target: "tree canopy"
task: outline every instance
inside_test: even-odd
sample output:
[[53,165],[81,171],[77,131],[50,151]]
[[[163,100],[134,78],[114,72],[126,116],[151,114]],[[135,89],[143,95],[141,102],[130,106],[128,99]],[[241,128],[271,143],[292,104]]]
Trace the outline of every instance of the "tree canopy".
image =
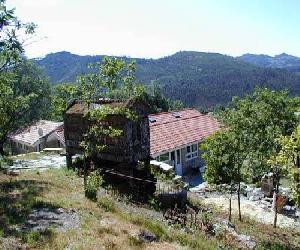
[[17,128],[25,125],[43,116],[47,107],[49,95],[49,84],[45,77],[43,77],[39,69],[25,58],[23,54],[24,50],[24,44],[27,38],[34,33],[35,25],[31,23],[23,23],[14,15],[14,9],[7,9],[6,4],[4,0],[0,0],[0,154],[4,154],[3,145],[6,140],[8,133]]
[[232,132],[239,138],[240,144],[240,151],[245,155],[244,164],[248,166],[245,174],[255,180],[259,180],[263,173],[269,170],[267,162],[271,155],[280,150],[280,146],[276,139],[281,135],[290,135],[295,128],[297,121],[295,114],[296,109],[293,98],[290,98],[287,91],[273,91],[263,88],[257,88],[253,93],[248,95],[243,98],[234,98],[230,107],[219,113],[219,117],[221,120],[228,128]]

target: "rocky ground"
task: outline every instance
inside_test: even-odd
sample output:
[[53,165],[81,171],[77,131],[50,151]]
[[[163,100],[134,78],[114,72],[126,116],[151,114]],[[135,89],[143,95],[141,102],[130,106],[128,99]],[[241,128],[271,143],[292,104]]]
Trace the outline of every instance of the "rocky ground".
[[27,154],[15,156],[11,158],[12,162],[9,164],[7,164],[3,167],[7,168],[7,172],[11,175],[17,175],[19,174],[21,170],[39,170],[39,171],[51,168],[58,168],[65,167],[66,165],[66,157],[58,154],[46,154],[38,152]]
[[[274,218],[274,213],[272,207],[272,198],[266,197],[264,195],[260,188],[255,188],[244,184],[244,192],[241,198],[241,210],[243,215],[262,223],[268,224],[272,225]],[[203,203],[212,205],[216,206],[225,211],[228,211],[229,203],[229,198],[230,196],[228,192],[222,192],[215,190],[210,189],[206,183],[202,183],[202,184],[190,189],[190,193],[193,197],[200,198]],[[293,206],[285,205],[282,210],[278,215],[278,226],[284,228],[292,228],[300,230],[300,210]],[[232,205],[233,213],[238,213],[237,195],[232,195]],[[285,193],[286,195],[289,190],[285,188],[281,189],[281,193]]]
[[35,209],[28,215],[28,219],[22,230],[26,230],[37,231],[45,230],[49,228],[55,228],[59,232],[65,232],[72,229],[79,228],[79,217],[74,210],[68,210],[61,208],[38,208],[40,209]]

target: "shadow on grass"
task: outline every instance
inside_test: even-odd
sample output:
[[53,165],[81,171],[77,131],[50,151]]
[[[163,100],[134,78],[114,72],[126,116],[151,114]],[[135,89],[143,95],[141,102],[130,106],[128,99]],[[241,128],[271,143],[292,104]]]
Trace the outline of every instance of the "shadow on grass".
[[34,209],[45,208],[53,209],[58,207],[51,203],[45,202],[38,199],[38,196],[48,189],[48,183],[34,180],[11,180],[9,181],[2,181],[0,184],[0,230],[2,230],[1,234],[5,237],[11,236],[20,237],[22,238],[22,230],[19,230],[26,224],[29,215]]

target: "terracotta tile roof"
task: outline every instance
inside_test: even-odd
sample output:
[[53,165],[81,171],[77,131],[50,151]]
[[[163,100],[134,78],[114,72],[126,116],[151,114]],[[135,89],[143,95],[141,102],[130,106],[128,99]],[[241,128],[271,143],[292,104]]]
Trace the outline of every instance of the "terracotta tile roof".
[[33,145],[41,138],[50,134],[60,127],[63,126],[63,122],[56,122],[44,120],[41,120],[26,128],[21,128],[14,132],[9,134],[8,138],[16,141],[20,141],[28,144]]
[[150,146],[151,156],[156,156],[157,154],[161,153],[190,144],[195,142],[200,141],[210,135],[219,130],[220,126],[216,119],[209,115],[203,114],[194,109],[186,109],[174,113],[172,112],[168,112],[156,114],[149,115],[150,133]]

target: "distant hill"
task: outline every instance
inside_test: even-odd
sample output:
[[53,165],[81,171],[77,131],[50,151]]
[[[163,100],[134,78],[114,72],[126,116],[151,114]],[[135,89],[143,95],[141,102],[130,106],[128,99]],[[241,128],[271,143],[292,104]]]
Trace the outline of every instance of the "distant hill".
[[300,73],[300,58],[283,53],[284,54],[277,55],[273,57],[266,55],[245,54],[237,58],[239,59],[246,62],[253,64],[257,66],[264,67],[277,68],[286,69],[293,72],[297,72]]
[[[211,107],[217,105],[225,105],[231,100],[232,96],[241,96],[253,90],[256,85],[268,87],[276,90],[283,89],[287,89],[295,95],[300,95],[300,76],[283,69],[264,68],[256,66],[247,62],[241,58],[236,58],[216,53],[207,53],[199,52],[185,51],[176,53],[176,54],[158,59],[134,59],[137,63],[137,76],[138,80],[145,84],[149,84],[153,80],[157,80],[161,86],[164,94],[173,99],[180,99],[186,106],[203,107]],[[90,63],[101,61],[104,56],[80,56],[72,54],[68,52],[61,52],[48,55],[41,59],[35,59],[36,63],[44,69],[45,73],[53,84],[64,82],[74,82],[77,76],[88,72],[87,65]],[[130,58],[122,58],[126,60],[133,60]]]

